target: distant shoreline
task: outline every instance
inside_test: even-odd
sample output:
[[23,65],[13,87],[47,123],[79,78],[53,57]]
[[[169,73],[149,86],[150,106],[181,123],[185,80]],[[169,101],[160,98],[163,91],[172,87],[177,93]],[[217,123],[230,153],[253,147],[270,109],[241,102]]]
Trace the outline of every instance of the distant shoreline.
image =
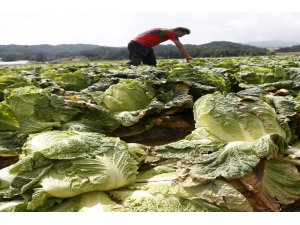
[[3,62],[0,61],[0,66],[17,65],[21,65],[30,64],[34,63],[34,61],[26,60],[19,60],[17,61]]

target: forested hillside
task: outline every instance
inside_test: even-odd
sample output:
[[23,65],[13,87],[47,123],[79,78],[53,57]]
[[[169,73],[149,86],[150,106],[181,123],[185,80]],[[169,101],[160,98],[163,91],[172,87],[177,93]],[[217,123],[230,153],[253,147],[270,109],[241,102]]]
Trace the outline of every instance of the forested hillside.
[[[84,44],[64,44],[62,45],[0,45],[0,57],[3,61],[26,60],[33,60],[41,62],[63,58],[71,58],[80,56],[85,57],[91,60],[119,60],[128,58],[128,51],[126,47],[111,47],[94,45]],[[268,54],[268,50],[263,48],[254,47],[254,46],[240,44],[231,42],[220,41],[218,42],[212,42],[207,44],[197,45],[191,45],[189,44],[185,45],[188,50],[193,57],[214,57],[237,56],[251,56],[264,55]],[[182,57],[176,46],[170,44],[168,45],[161,45],[154,48],[158,58],[180,58]]]
[[300,50],[300,45],[294,45],[296,46],[281,48],[276,51],[278,52],[299,52]]

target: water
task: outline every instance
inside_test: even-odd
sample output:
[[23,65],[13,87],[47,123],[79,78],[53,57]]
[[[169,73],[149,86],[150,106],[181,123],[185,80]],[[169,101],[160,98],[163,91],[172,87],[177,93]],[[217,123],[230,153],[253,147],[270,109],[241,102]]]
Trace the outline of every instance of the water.
[[15,65],[19,65],[30,64],[31,62],[27,60],[20,60],[18,61],[5,62],[1,62],[0,60],[0,66],[4,66]]

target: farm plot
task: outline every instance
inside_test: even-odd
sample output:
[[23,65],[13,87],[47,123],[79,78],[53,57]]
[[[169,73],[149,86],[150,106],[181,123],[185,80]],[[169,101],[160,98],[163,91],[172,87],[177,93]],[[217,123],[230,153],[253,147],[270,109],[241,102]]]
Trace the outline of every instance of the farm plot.
[[300,130],[300,57],[265,56],[263,57],[203,58],[196,59],[191,63],[184,63],[179,60],[161,60],[157,67],[142,66],[138,67],[128,67],[121,63],[94,63],[26,65],[13,67],[0,67],[0,211],[29,211],[66,212],[79,211],[164,212],[287,211],[300,211],[300,144],[299,140]]

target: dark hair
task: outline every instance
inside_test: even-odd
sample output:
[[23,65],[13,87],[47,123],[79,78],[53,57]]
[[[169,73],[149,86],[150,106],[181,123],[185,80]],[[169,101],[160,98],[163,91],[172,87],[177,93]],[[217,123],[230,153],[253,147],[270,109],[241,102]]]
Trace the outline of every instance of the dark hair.
[[177,31],[185,32],[186,34],[190,34],[190,30],[188,28],[182,27],[177,27],[172,30]]

